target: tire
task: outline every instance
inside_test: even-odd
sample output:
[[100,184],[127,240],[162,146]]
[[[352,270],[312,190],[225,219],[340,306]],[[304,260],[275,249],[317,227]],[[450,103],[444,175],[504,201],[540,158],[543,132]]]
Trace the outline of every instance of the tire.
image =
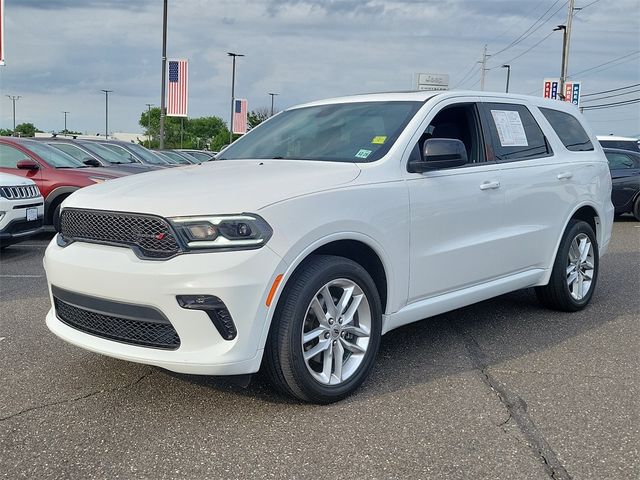
[[[275,312],[265,350],[264,366],[268,379],[281,392],[307,402],[326,404],[338,401],[353,393],[369,375],[374,364],[380,342],[382,313],[379,293],[371,277],[362,266],[346,258],[326,255],[313,255],[303,262],[287,283]],[[352,296],[344,294],[352,291]],[[331,305],[326,301],[331,297]]]
[[640,194],[636,199],[634,203],[633,212],[632,212],[637,221],[640,221]]
[[535,288],[537,297],[541,304],[551,309],[569,312],[574,312],[583,309],[590,301],[596,286],[599,269],[599,254],[597,242],[594,231],[588,223],[580,220],[571,220],[568,225],[559,247],[553,267],[549,283],[545,286]]

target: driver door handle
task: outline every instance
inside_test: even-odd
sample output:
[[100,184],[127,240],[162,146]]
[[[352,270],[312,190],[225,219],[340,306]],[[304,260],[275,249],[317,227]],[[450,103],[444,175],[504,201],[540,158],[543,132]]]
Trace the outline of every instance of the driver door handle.
[[488,181],[481,184],[480,187],[481,190],[485,190],[496,189],[500,188],[500,182],[498,181]]

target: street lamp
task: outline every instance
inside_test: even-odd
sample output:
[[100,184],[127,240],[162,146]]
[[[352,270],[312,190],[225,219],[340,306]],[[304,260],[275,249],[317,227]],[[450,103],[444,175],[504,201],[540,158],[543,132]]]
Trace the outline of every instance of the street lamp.
[[273,116],[274,114],[274,97],[280,94],[276,93],[269,93],[267,94],[271,96],[271,107],[270,116]]
[[150,144],[151,140],[151,108],[153,105],[154,104],[147,103],[146,105],[148,108],[148,146],[149,150],[151,148]]
[[500,67],[502,68],[506,68],[507,70],[506,87],[505,92],[507,93],[509,92],[509,88],[510,76],[511,65],[507,64],[505,64]]
[[13,136],[16,136],[16,118],[15,107],[16,101],[23,97],[19,95],[17,96],[13,95],[5,95],[12,100],[13,108]]
[[162,52],[162,66],[161,97],[160,110],[159,133],[159,149],[164,150],[165,125],[166,107],[166,74],[167,52],[167,18],[168,0],[164,0],[163,5],[163,29]]
[[102,89],[101,91],[105,93],[105,139],[108,139],[108,94],[114,91],[112,90]]
[[65,136],[67,133],[67,115],[71,112],[67,111],[62,111],[62,112],[64,115],[64,130]]
[[231,99],[231,105],[230,128],[230,145],[233,141],[233,121],[234,111],[235,89],[235,75],[236,57],[244,57],[244,55],[242,54],[227,52],[228,56],[232,57],[232,76]]

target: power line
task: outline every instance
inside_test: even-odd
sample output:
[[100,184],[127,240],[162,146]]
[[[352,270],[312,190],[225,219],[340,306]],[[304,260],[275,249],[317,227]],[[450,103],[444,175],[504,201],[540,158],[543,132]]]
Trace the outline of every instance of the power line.
[[582,7],[579,7],[577,10],[576,15],[585,9],[599,2],[601,0],[595,0],[590,3]]
[[497,52],[493,54],[494,57],[502,53],[518,44],[524,40],[528,38],[545,24],[562,9],[568,4],[568,0],[563,3],[560,7],[551,14],[548,18],[544,19],[549,12],[558,4],[560,0],[556,0],[533,24],[518,37],[508,45],[502,49]]
[[[574,77],[585,73],[599,68],[613,63],[623,59],[637,55],[640,53],[640,50],[638,50],[633,52],[629,53],[601,64],[572,74],[570,77]],[[616,64],[612,66],[617,66]],[[626,62],[621,62],[624,63]]]
[[[554,31],[552,31],[536,43],[518,55],[509,60],[508,60],[501,63],[507,64],[511,64],[512,62],[528,53],[546,40],[552,35],[553,35]],[[489,69],[492,70],[497,68],[501,68],[499,66],[495,66]]]
[[638,84],[634,84],[614,89],[597,92],[586,94],[581,95],[581,97],[586,97],[598,95],[606,93],[609,93],[627,89],[632,88],[639,86],[640,86],[640,83],[636,83]]
[[591,99],[583,100],[583,103],[588,102],[590,102],[602,100],[609,98],[617,97],[639,92],[640,92],[640,88],[635,90],[631,90],[626,92],[609,95]]
[[455,84],[452,88],[455,88],[465,83],[470,79],[472,75],[471,75],[475,70],[478,61],[474,61],[470,68],[468,70],[462,78],[462,79]]
[[634,104],[640,102],[640,98],[633,99],[624,101],[593,105],[582,107],[584,111],[585,110],[590,110],[599,109],[610,108],[628,105]]

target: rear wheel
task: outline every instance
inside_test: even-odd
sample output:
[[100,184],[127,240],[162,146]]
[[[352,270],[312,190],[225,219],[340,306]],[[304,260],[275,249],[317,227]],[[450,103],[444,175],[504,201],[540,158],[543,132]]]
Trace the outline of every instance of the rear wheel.
[[578,220],[572,220],[569,224],[558,249],[550,280],[548,285],[536,288],[536,293],[539,300],[545,307],[563,311],[579,311],[589,303],[595,288],[598,274],[599,262],[599,253],[594,231],[588,223]]
[[634,203],[633,214],[636,219],[636,220],[640,221],[640,194],[636,199]]
[[373,366],[380,341],[381,329],[381,308],[379,295],[373,281],[365,269],[351,260],[334,256],[312,256],[299,267],[286,286],[276,311],[265,351],[265,367],[271,382],[282,391],[305,401],[317,403],[329,403],[337,401],[351,394],[368,376]]

